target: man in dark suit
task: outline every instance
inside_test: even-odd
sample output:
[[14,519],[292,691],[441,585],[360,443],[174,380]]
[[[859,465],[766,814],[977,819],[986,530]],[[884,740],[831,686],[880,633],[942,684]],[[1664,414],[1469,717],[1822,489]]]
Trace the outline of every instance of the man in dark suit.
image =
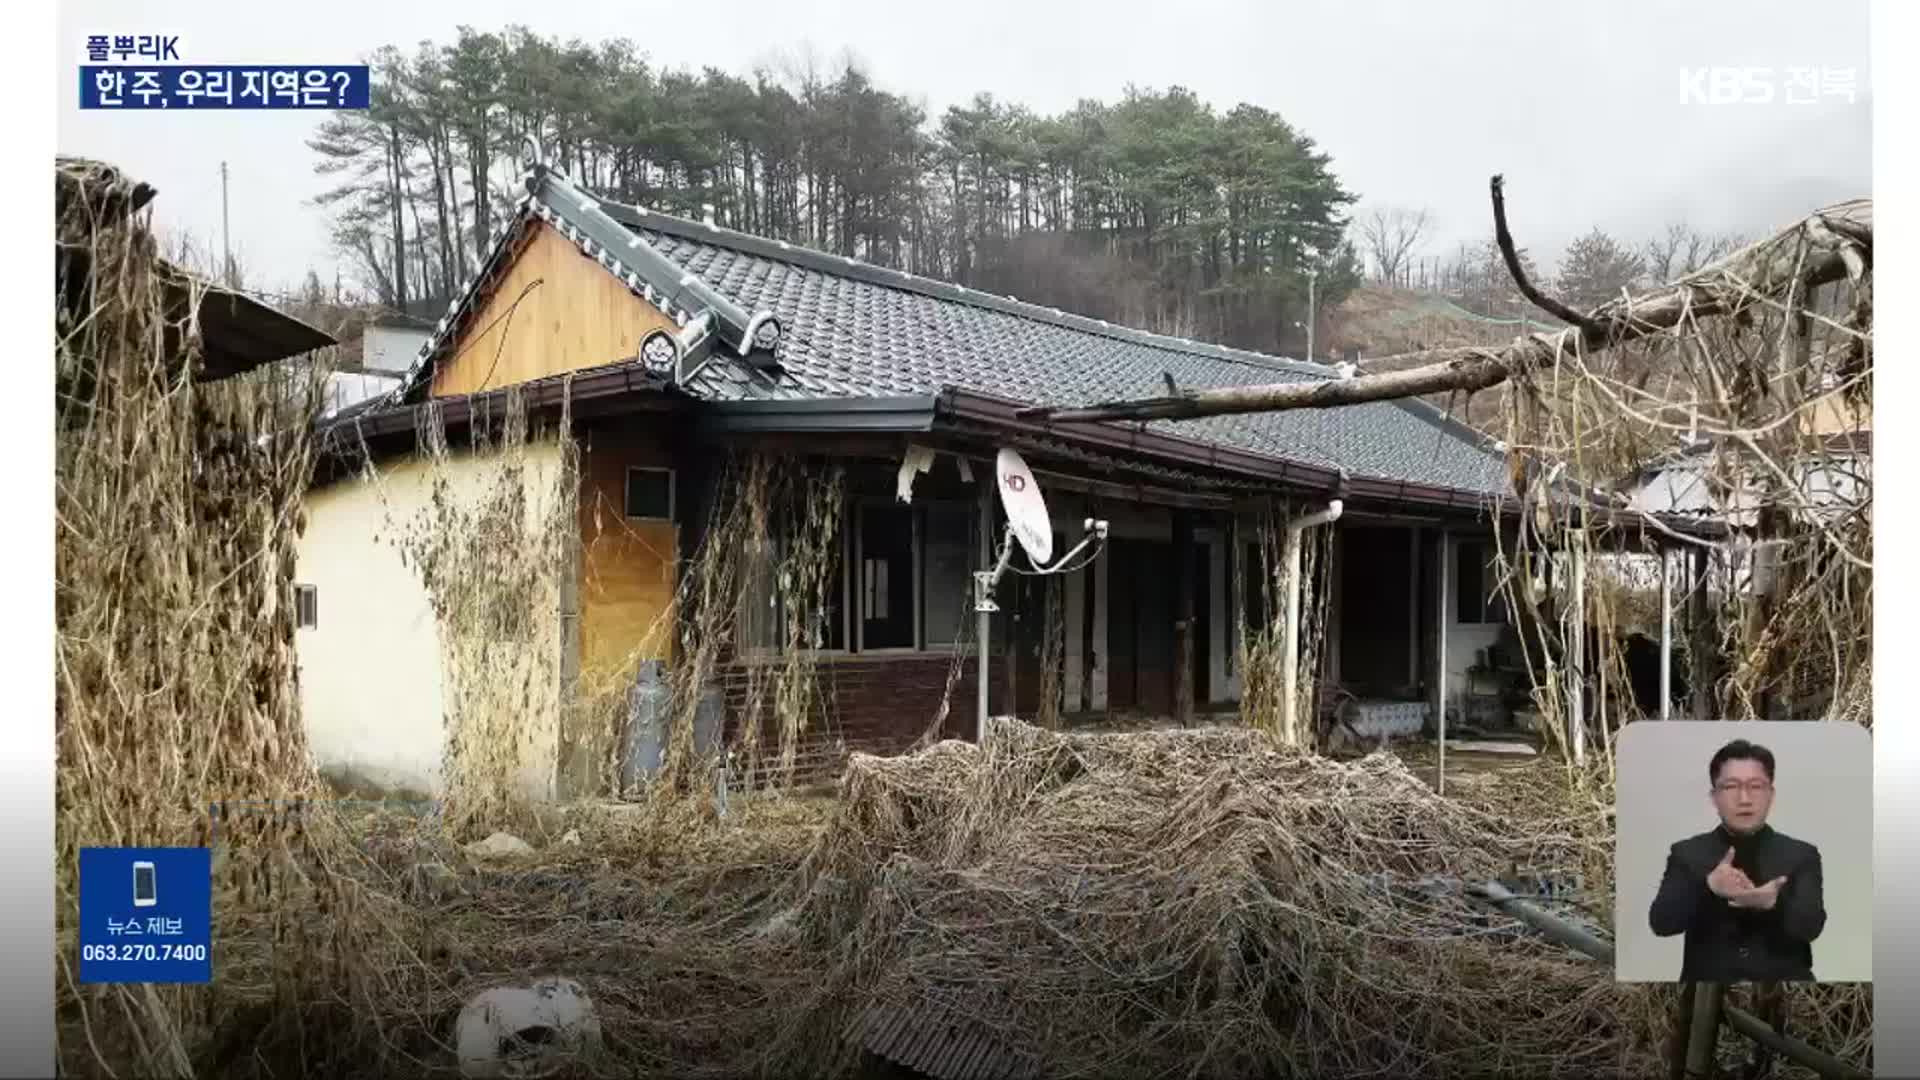
[[1774,795],[1775,758],[1765,747],[1737,739],[1718,750],[1709,763],[1712,801],[1721,821],[1720,827],[1674,844],[1648,918],[1656,936],[1685,935],[1682,982],[1812,981],[1812,944],[1825,926],[1820,857],[1817,847],[1779,833],[1765,823]]

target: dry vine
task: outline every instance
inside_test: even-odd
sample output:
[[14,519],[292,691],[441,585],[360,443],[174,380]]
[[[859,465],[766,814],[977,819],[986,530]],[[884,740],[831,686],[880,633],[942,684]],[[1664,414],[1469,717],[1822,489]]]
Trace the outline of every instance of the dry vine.
[[[61,1069],[71,1075],[185,1076],[245,1070],[238,1053],[261,1062],[302,1027],[338,1013],[337,1053],[363,1051],[373,985],[357,959],[391,943],[383,899],[335,873],[356,855],[345,835],[303,809],[318,790],[300,717],[291,582],[310,448],[303,430],[317,398],[321,369],[300,386],[258,374],[204,382],[198,310],[205,286],[159,259],[146,213],[132,213],[134,184],[107,166],[63,158],[55,169],[59,288],[64,298],[56,325],[56,845]],[[215,980],[205,987],[79,985],[74,967],[77,849],[86,846],[203,846],[214,846]]]
[[[750,453],[726,462],[716,482],[714,507],[701,526],[700,548],[684,569],[673,612],[678,650],[671,678],[673,709],[658,794],[683,791],[701,771],[694,737],[701,708],[726,701],[729,682],[738,681],[728,758],[747,788],[792,781],[802,740],[822,719],[825,699],[818,680],[818,651],[826,644],[827,620],[835,604],[828,594],[842,546],[841,520],[846,480],[839,468],[809,469],[797,461]],[[777,757],[769,763],[764,742],[770,720],[778,733]],[[757,650],[773,644],[771,657]]]
[[502,415],[470,425],[470,447],[451,450],[435,405],[422,405],[417,428],[422,434],[420,462],[396,475],[368,464],[363,475],[378,493],[385,516],[380,540],[397,548],[404,563],[418,575],[434,612],[440,649],[444,736],[441,782],[446,826],[454,836],[489,832],[526,817],[533,801],[552,796],[562,713],[560,603],[577,533],[578,456],[571,439],[530,436],[524,407],[511,394]]
[[[1234,579],[1258,591],[1266,618],[1263,625],[1246,625],[1244,609],[1231,615],[1240,623],[1238,663],[1243,676],[1239,715],[1249,727],[1283,738],[1281,730],[1288,582],[1284,554],[1286,521],[1306,509],[1275,504],[1254,524],[1254,535],[1264,573],[1247,566],[1243,544],[1234,550],[1237,567]],[[1300,575],[1300,616],[1297,631],[1298,662],[1296,671],[1295,714],[1308,738],[1302,745],[1311,745],[1321,699],[1318,679],[1331,592],[1330,583],[1334,530],[1312,529],[1303,535]]]

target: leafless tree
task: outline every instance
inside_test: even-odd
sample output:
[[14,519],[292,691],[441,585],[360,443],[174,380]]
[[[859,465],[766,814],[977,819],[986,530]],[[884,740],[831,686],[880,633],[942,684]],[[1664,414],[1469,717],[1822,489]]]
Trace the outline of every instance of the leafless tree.
[[1390,283],[1398,282],[1410,255],[1430,224],[1430,212],[1424,208],[1416,211],[1393,207],[1376,207],[1357,223],[1365,249],[1372,259],[1382,279]]
[[1658,283],[1663,284],[1691,274],[1742,246],[1745,240],[1735,235],[1703,233],[1684,223],[1668,225],[1664,234],[1645,244],[1642,255],[1648,274]]

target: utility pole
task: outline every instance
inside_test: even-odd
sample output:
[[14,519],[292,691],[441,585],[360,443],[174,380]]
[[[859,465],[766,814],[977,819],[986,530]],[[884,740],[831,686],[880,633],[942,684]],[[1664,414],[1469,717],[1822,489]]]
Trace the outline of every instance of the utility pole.
[[230,249],[228,207],[228,164],[223,160],[220,164],[222,191],[222,236],[223,256],[222,277],[230,288],[234,287],[233,276],[233,266]]
[[1315,287],[1317,279],[1317,270],[1309,270],[1309,308],[1307,324],[1307,361],[1311,363],[1314,359],[1315,295]]

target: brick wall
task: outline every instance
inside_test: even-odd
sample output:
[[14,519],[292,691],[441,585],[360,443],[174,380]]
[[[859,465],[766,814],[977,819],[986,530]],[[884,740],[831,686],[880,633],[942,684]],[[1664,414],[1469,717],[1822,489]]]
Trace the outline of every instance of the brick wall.
[[[975,723],[976,669],[972,657],[962,658],[956,675],[951,654],[919,653],[910,655],[821,657],[815,670],[819,691],[824,700],[824,713],[802,734],[796,782],[804,783],[836,777],[847,752],[895,753],[911,745],[932,723],[951,677],[954,681],[948,713],[937,737],[971,740]],[[745,661],[728,664],[718,676],[727,698],[727,736],[730,743],[753,718],[745,716],[750,681]],[[762,745],[777,754],[780,732],[768,701],[761,708]],[[1003,707],[1004,682],[990,690],[990,706]]]

